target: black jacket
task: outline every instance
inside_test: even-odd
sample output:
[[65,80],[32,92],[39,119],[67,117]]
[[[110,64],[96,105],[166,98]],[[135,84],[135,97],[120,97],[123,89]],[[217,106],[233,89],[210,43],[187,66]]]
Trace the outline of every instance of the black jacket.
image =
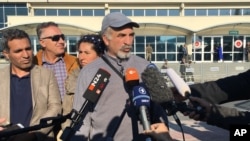
[[[241,73],[237,75],[231,76],[216,80],[217,81],[204,82],[206,83],[190,85],[192,95],[200,97],[205,99],[214,104],[221,104],[227,102],[229,102],[239,100],[246,100],[250,98],[250,70],[246,70],[248,71]],[[229,129],[230,125],[233,124],[249,124],[250,122],[250,112],[248,112],[238,111],[237,109],[224,107],[218,105],[214,105],[214,106],[210,115],[207,121],[208,125],[209,124],[215,125],[222,128]]]

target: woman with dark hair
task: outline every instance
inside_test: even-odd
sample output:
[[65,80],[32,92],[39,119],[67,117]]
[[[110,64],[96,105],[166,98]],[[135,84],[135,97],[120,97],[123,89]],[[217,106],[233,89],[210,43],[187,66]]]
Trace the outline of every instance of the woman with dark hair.
[[[73,101],[75,89],[77,81],[77,78],[80,71],[80,69],[93,61],[98,58],[104,53],[105,47],[103,42],[99,35],[93,34],[89,34],[91,35],[87,35],[81,36],[81,37],[77,44],[78,56],[78,60],[81,68],[78,69],[73,70],[71,74],[66,78],[65,85],[66,93],[65,97],[63,101],[63,115],[65,115],[71,112],[73,104]],[[68,120],[63,124],[62,125],[62,129],[70,125],[70,120]]]

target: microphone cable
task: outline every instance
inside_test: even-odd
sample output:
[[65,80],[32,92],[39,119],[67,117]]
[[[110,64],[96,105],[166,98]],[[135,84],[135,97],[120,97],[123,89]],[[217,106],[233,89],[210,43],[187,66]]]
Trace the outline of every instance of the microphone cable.
[[185,137],[183,128],[180,120],[176,113],[174,113],[173,116],[174,119],[180,128],[182,133],[183,141],[185,141]]

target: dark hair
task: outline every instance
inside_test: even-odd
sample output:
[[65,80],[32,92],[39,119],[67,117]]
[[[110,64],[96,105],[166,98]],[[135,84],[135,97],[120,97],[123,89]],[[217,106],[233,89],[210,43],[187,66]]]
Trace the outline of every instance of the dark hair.
[[16,39],[21,39],[26,38],[28,39],[30,44],[31,44],[31,41],[28,34],[24,31],[19,29],[8,29],[4,31],[3,30],[2,45],[3,50],[8,51],[9,51],[10,47],[9,49],[8,42],[13,40]]
[[40,24],[38,24],[37,28],[36,26],[36,31],[38,38],[39,40],[42,33],[42,30],[45,28],[52,26],[58,27],[58,24],[54,23],[56,22],[49,21],[51,22],[44,22]]
[[93,34],[90,34],[86,35],[82,35],[80,38],[80,39],[77,44],[77,48],[79,51],[80,44],[85,42],[93,44],[93,48],[96,52],[98,56],[102,55],[104,53],[105,47],[104,43],[100,36],[100,35]]

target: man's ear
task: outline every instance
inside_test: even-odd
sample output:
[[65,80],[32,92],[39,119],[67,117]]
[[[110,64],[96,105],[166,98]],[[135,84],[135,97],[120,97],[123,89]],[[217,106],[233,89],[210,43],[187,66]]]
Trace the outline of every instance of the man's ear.
[[108,46],[109,45],[109,41],[108,37],[104,34],[103,36],[102,34],[102,38],[103,40],[105,45]]
[[46,47],[46,44],[44,40],[39,40],[39,42],[42,48]]
[[9,52],[5,50],[3,50],[3,54],[6,59],[9,60]]

